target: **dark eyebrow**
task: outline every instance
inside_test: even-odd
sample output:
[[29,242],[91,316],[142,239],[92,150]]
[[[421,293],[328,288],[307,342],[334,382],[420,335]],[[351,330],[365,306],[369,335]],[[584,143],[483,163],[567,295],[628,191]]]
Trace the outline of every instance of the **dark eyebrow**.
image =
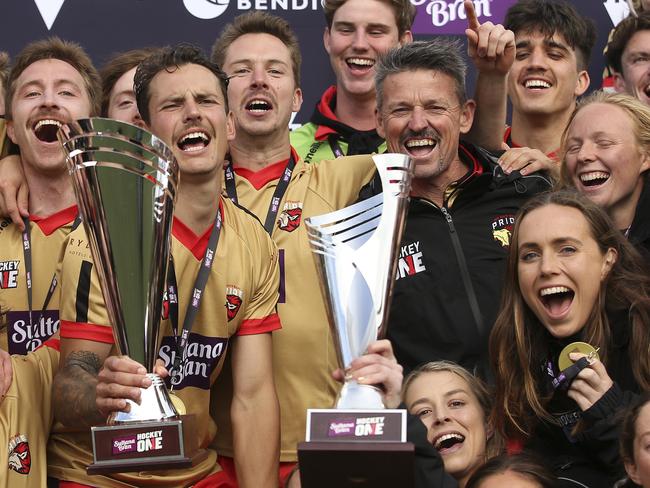
[[[552,244],[556,246],[558,245],[565,244],[570,243],[568,244],[582,245],[582,241],[578,239],[571,237],[565,236],[567,237],[560,237],[553,239]],[[534,242],[524,242],[519,245],[519,249],[526,248],[532,248],[540,246]]]
[[566,45],[560,42],[556,41],[552,39],[545,39],[544,41],[544,45],[548,48],[554,49],[558,49],[567,52],[569,52],[569,47]]

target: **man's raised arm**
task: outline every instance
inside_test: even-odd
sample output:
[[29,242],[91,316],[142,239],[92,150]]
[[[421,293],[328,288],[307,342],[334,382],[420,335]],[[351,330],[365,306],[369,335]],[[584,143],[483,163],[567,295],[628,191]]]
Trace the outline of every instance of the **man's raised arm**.
[[472,0],[465,0],[464,4],[467,15],[468,27],[465,32],[468,39],[468,55],[472,60],[478,72],[474,97],[476,104],[473,126],[466,138],[471,142],[492,151],[498,151],[503,149],[503,135],[506,123],[507,91],[507,75],[515,59],[515,38],[513,32],[505,29],[502,25],[489,22],[479,24]]

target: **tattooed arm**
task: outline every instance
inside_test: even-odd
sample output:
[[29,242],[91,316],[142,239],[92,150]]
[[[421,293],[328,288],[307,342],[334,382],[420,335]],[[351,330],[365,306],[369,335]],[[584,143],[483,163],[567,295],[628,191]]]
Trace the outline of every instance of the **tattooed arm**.
[[85,427],[105,423],[106,415],[99,410],[96,404],[96,389],[100,367],[111,351],[111,345],[92,341],[61,338],[61,353],[59,370],[55,376],[53,384],[53,401],[55,418],[68,427]]

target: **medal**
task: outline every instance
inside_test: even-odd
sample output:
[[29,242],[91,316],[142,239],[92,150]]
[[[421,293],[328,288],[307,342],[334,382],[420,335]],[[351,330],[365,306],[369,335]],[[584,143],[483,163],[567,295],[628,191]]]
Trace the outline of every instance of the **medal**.
[[175,393],[171,392],[170,391],[169,395],[171,402],[174,406],[179,415],[186,415],[186,408],[182,400]]
[[594,347],[587,343],[583,342],[573,342],[565,347],[560,353],[558,361],[558,366],[560,371],[563,371],[572,365],[575,362],[569,358],[569,353],[581,353],[586,355],[589,362],[595,359],[599,359],[598,351]]

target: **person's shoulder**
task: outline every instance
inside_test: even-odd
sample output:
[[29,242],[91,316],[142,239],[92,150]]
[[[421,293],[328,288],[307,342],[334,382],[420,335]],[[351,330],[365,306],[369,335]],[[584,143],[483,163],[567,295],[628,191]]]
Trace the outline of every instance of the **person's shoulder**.
[[273,248],[271,239],[258,217],[246,208],[236,203],[223,195],[221,198],[221,206],[223,210],[223,225],[230,233],[232,238],[239,241],[239,245],[255,253],[255,248]]
[[290,134],[290,140],[292,147],[294,147],[301,158],[304,158],[308,152],[312,144],[316,143],[315,137],[316,131],[318,126],[312,122],[308,122],[300,127],[291,131]]
[[533,173],[529,175],[523,175],[518,171],[514,171],[508,174],[506,174],[498,163],[499,158],[504,151],[492,152],[484,148],[465,142],[459,146],[482,168],[482,174],[487,175],[491,178],[490,188],[493,190],[511,190],[521,195],[528,196],[544,191],[550,190],[553,185],[552,179],[547,175],[541,172]]

